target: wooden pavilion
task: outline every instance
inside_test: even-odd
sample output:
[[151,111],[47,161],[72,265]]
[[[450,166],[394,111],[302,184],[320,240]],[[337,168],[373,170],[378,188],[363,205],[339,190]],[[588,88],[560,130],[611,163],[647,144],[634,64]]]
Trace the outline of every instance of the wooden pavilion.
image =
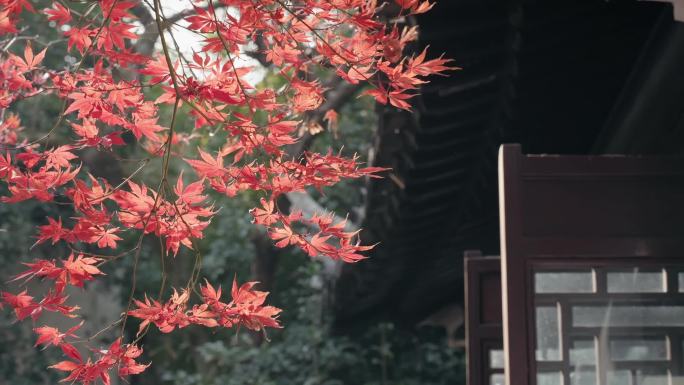
[[[675,21],[672,4],[637,1],[524,1],[443,0],[418,21],[421,44],[452,57],[463,70],[447,78],[437,79],[423,90],[413,115],[390,108],[381,108],[374,164],[392,168],[391,176],[370,184],[364,221],[365,241],[381,241],[368,261],[344,267],[336,288],[336,318],[339,328],[350,330],[371,319],[390,319],[401,325],[412,326],[450,309],[466,307],[464,254],[468,249],[495,256],[501,255],[501,230],[509,222],[501,220],[499,198],[504,190],[498,178],[506,166],[499,169],[498,150],[503,143],[517,143],[521,146],[507,149],[510,159],[528,154],[593,155],[608,154],[666,156],[684,153],[684,24]],[[643,215],[664,232],[655,235],[668,238],[668,248],[647,248],[632,256],[667,258],[684,237],[684,223],[663,209],[665,203],[676,214],[684,202],[682,182],[657,183],[651,189],[634,185],[627,190],[595,189],[596,194],[628,195],[620,202],[628,208],[642,201],[653,203],[630,217],[611,216],[605,223],[643,223]],[[570,363],[567,356],[546,366],[535,355],[535,333],[525,329],[534,326],[533,316],[517,325],[523,328],[528,354],[516,364],[511,383],[556,384],[555,380],[533,375],[537,370],[558,371],[565,383],[608,384],[606,374],[593,376],[598,382],[582,382],[571,376]],[[552,216],[555,204],[568,209],[568,216],[584,205],[553,190],[560,195],[538,195],[530,210],[544,210]],[[610,162],[612,175],[624,173],[631,166],[634,175],[648,175],[641,166]],[[658,160],[654,165],[671,171],[666,178],[681,178],[676,162]],[[635,238],[631,246],[650,239],[627,224],[625,233]],[[651,201],[640,199],[650,191],[662,192],[668,199]],[[635,385],[645,377],[638,367],[627,375]],[[676,383],[683,362],[667,369]],[[668,360],[683,347],[670,344]],[[480,296],[499,296],[494,285],[491,292],[476,293]],[[478,374],[472,385],[491,382]],[[510,322],[504,302],[503,323]],[[530,290],[523,286],[517,294],[524,296]],[[648,217],[647,213],[660,213],[664,218]],[[583,169],[582,173],[591,173],[593,163]],[[534,230],[544,232],[545,221]],[[468,355],[471,362],[485,359]],[[599,236],[602,229],[598,226],[592,234]],[[572,226],[583,226],[577,217]],[[523,310],[529,305],[519,298]]]

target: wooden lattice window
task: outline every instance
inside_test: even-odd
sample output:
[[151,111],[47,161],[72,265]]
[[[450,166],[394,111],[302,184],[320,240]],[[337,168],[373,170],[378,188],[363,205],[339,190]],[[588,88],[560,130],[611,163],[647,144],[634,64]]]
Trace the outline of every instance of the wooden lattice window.
[[569,263],[561,266],[533,266],[533,273],[536,379],[538,385],[595,385],[599,384],[620,385],[655,384],[669,385],[683,382],[683,366],[682,345],[684,341],[684,281],[679,282],[681,265],[655,264],[652,259],[636,266],[626,266],[620,261],[590,268]]
[[684,385],[684,214],[684,159],[677,157],[575,156],[523,156],[518,145],[503,145],[499,156],[504,347],[508,385]]
[[466,251],[465,256],[465,288],[466,330],[468,366],[467,385],[504,385],[504,364],[502,318],[500,256],[481,256],[480,251]]

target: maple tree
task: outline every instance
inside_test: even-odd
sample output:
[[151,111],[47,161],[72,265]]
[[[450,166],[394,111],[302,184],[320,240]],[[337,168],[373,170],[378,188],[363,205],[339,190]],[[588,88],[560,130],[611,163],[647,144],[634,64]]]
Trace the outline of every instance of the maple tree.
[[[222,289],[200,279],[202,257],[196,243],[219,210],[209,199],[208,190],[231,197],[243,191],[255,191],[261,198],[251,212],[254,223],[265,228],[276,247],[296,246],[312,257],[320,256],[351,263],[360,261],[372,246],[361,244],[358,231],[350,231],[331,213],[285,212],[278,207],[278,198],[288,193],[328,187],[348,178],[377,177],[382,168],[361,166],[358,157],[345,158],[341,153],[293,152],[289,149],[302,141],[301,136],[322,130],[319,120],[335,126],[339,115],[331,108],[316,118],[315,114],[326,101],[326,86],[320,79],[321,70],[333,73],[344,82],[368,86],[362,94],[400,109],[411,110],[410,100],[429,76],[453,69],[446,58],[427,59],[427,50],[405,57],[406,46],[417,39],[417,27],[401,25],[401,18],[429,11],[433,5],[427,0],[396,0],[392,6],[372,0],[225,0],[189,1],[188,11],[173,19],[166,17],[162,1],[100,0],[78,5],[56,1],[48,9],[36,10],[28,0],[0,0],[0,36],[7,42],[0,53],[0,203],[9,204],[32,200],[70,207],[70,217],[49,217],[36,230],[36,243],[66,244],[69,255],[25,263],[27,269],[12,280],[22,286],[34,278],[51,284],[45,293],[29,293],[26,287],[1,293],[2,302],[14,311],[16,318],[37,321],[43,312],[55,312],[71,318],[80,319],[79,306],[69,303],[66,287],[85,288],[85,283],[106,275],[108,265],[124,257],[139,261],[145,236],[154,236],[162,242],[161,253],[175,256],[183,248],[191,250],[196,260],[184,287],[174,288],[167,300],[163,281],[157,299],[131,297],[128,306],[108,328],[124,327],[129,317],[141,320],[136,338],[125,343],[123,335],[106,348],[90,348],[93,354],[86,358],[74,345],[91,341],[76,334],[82,323],[62,332],[49,324],[34,328],[38,345],[59,347],[66,358],[50,367],[67,373],[64,381],[109,384],[112,370],[122,377],[143,372],[150,364],[140,362],[140,340],[152,325],[164,334],[192,325],[214,328],[244,327],[255,331],[281,327],[277,317],[282,310],[265,304],[268,293],[254,289],[255,281],[239,285],[234,278],[229,300],[223,300]],[[135,171],[118,184],[92,175],[81,167],[85,150],[105,151],[120,160],[132,146],[147,152]],[[19,101],[45,94],[62,101],[62,108],[51,129],[32,139],[12,108]],[[159,49],[150,54],[136,50],[135,42],[142,38],[133,8],[148,7],[158,33]],[[59,28],[65,46],[47,43],[25,32],[25,15],[38,13]],[[286,84],[278,88],[256,86],[249,80],[257,65],[245,64],[245,57],[255,57]],[[188,58],[179,50],[170,25],[191,31],[203,45]],[[47,52],[56,49],[78,58],[72,65],[53,69],[43,65]],[[168,170],[172,159],[182,159],[195,173],[187,178],[182,172],[173,180]],[[213,149],[195,140],[197,133],[223,133],[220,145]],[[158,165],[157,183],[150,187],[137,178],[142,170]],[[49,140],[59,131],[70,137],[67,144],[53,145]],[[133,248],[122,251],[120,245],[125,238],[137,239]],[[196,157],[180,149],[184,143],[198,146]],[[178,120],[182,111],[193,120],[188,128]],[[145,91],[154,87],[162,90],[156,97]],[[24,44],[17,52],[9,47]]]

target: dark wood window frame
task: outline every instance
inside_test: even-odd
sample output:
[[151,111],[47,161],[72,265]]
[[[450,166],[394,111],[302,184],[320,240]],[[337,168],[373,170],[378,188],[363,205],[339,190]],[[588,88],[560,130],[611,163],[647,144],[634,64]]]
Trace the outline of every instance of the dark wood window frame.
[[532,270],[551,265],[560,266],[599,267],[618,262],[623,266],[641,266],[645,264],[669,261],[679,266],[684,265],[684,162],[683,158],[602,156],[523,156],[518,145],[503,145],[499,157],[499,186],[500,196],[504,343],[508,385],[532,385],[536,383],[535,333]]
[[[503,351],[503,334],[501,320],[500,273],[500,256],[482,256],[480,252],[472,250],[464,252],[465,294],[467,369],[467,385],[490,385],[490,377],[494,375],[504,375],[504,367],[492,367],[489,355],[491,351]],[[491,280],[496,279],[499,283],[499,292],[491,292],[484,280]],[[500,308],[498,312],[493,308],[497,306]]]

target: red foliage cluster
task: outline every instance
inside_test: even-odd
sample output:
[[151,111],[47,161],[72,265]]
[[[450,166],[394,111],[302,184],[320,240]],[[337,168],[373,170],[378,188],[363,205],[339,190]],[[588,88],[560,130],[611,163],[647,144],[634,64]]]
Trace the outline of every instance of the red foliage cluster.
[[231,295],[233,299],[228,303],[221,302],[221,287],[217,291],[207,282],[201,289],[203,303],[194,305],[191,309],[187,310],[190,293],[185,289],[180,293],[174,292],[171,298],[165,303],[146,298],[142,301],[135,300],[135,304],[138,308],[127,313],[132,316],[143,320],[138,331],[139,336],[150,323],[158,327],[161,332],[168,333],[177,328],[182,328],[192,324],[196,324],[208,327],[215,327],[220,326],[229,328],[235,325],[243,325],[249,329],[259,331],[265,327],[280,328],[280,325],[275,317],[282,311],[272,306],[263,306],[268,292],[252,290],[256,282],[248,282],[239,287],[234,279]]
[[[389,7],[372,0],[233,0],[188,1],[190,11],[176,19],[202,39],[202,49],[187,58],[180,54],[174,61],[168,35],[162,32],[176,25],[165,18],[161,0],[153,0],[153,11],[137,0],[101,0],[90,2],[85,12],[57,0],[41,13],[62,32],[67,54],[76,56],[78,62],[50,69],[43,65],[47,52],[61,49],[57,43],[35,51],[23,25],[26,14],[37,12],[28,0],[0,0],[0,36],[15,44],[26,41],[22,54],[0,51],[0,202],[11,203],[33,200],[71,206],[70,218],[49,218],[38,228],[37,242],[64,243],[72,252],[66,259],[36,260],[14,280],[42,279],[53,284],[40,299],[23,290],[16,294],[2,291],[2,301],[13,309],[18,319],[38,319],[43,311],[56,312],[78,319],[78,306],[67,305],[66,286],[79,287],[101,275],[104,264],[134,253],[137,262],[143,237],[149,233],[165,241],[165,251],[176,255],[182,247],[193,249],[216,212],[204,189],[231,196],[247,189],[261,194],[261,205],[252,210],[254,222],[267,228],[277,247],[296,246],[312,256],[322,255],[347,262],[358,262],[372,246],[361,244],[357,232],[346,232],[344,222],[334,223],[332,214],[321,213],[307,216],[298,211],[283,214],[275,203],[283,194],[334,185],[342,179],[373,177],[383,169],[359,166],[358,159],[333,154],[307,153],[293,158],[286,148],[298,141],[297,134],[309,126],[308,116],[326,102],[326,87],[313,75],[325,69],[352,84],[367,83],[366,93],[380,103],[407,110],[426,77],[452,69],[445,58],[426,60],[426,52],[404,58],[405,46],[418,38],[416,27],[399,28],[397,20],[427,11],[434,5],[425,0],[397,0]],[[221,302],[221,292],[207,282],[193,305],[191,295],[197,284],[198,267],[185,287],[175,291],[167,302],[145,298],[123,313],[122,320],[129,316],[141,319],[139,336],[152,324],[164,333],[193,324],[211,327],[277,328],[280,309],[264,305],[267,293],[253,290],[255,283],[233,284],[231,302]],[[106,349],[93,349],[92,357],[84,359],[74,345],[78,340],[75,327],[63,333],[51,326],[36,327],[37,345],[58,346],[69,359],[51,367],[70,373],[64,380],[86,384],[99,380],[108,385],[110,370],[117,369],[120,376],[140,373],[148,366],[135,362],[142,352],[135,341],[123,345],[121,337]],[[118,184],[91,175],[82,168],[82,155],[89,150],[105,151],[119,157],[125,147],[141,146],[149,155],[137,171]],[[17,116],[9,111],[17,101],[39,95],[52,95],[64,104],[52,129],[30,142]],[[141,38],[134,11],[135,7],[153,13],[163,50],[150,55],[136,50],[136,41]],[[224,131],[226,139],[218,151],[200,147],[198,160],[179,154],[178,147],[205,132]],[[281,88],[255,87],[248,79],[258,65],[244,65],[248,50],[287,84]],[[186,185],[182,172],[173,188],[168,181],[169,162],[171,157],[185,159],[198,176]],[[161,165],[161,176],[156,190],[134,179],[139,170],[155,161]],[[108,256],[128,236],[139,238],[135,249]],[[176,119],[180,108],[186,109],[194,124],[185,133]],[[69,142],[50,146],[46,140],[58,130],[66,130]],[[329,109],[323,115],[330,125],[336,125],[339,114]],[[165,107],[174,109],[169,123],[159,114]],[[162,94],[152,99],[144,90],[157,86]]]
[[103,349],[95,352],[97,359],[93,361],[90,359],[84,362],[80,357],[70,357],[76,360],[69,360],[62,361],[49,367],[59,370],[71,373],[61,381],[68,382],[80,382],[85,385],[100,380],[105,384],[110,384],[110,373],[112,369],[117,369],[119,377],[142,373],[150,364],[141,364],[135,361],[142,353],[142,349],[135,345],[131,344],[121,345],[121,338],[117,338],[107,349]]

